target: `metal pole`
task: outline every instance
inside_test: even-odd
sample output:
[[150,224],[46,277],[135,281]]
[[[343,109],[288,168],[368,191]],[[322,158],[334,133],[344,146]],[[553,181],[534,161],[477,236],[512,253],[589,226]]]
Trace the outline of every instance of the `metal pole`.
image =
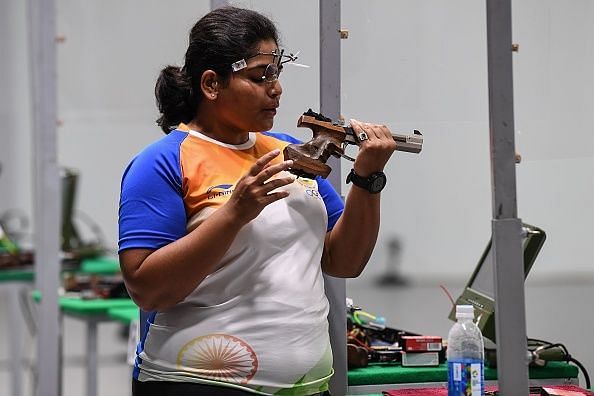
[[492,202],[493,218],[492,223],[494,260],[495,310],[499,391],[505,396],[528,395],[529,380],[526,359],[527,350],[524,287],[524,275],[521,236],[521,221],[517,217],[514,129],[513,98],[512,37],[511,0],[486,0],[487,20],[488,72],[492,189]]
[[60,209],[60,181],[57,162],[57,143],[56,130],[57,108],[56,47],[56,12],[54,0],[29,0],[28,21],[29,26],[33,132],[34,176],[34,207],[35,229],[34,234],[36,287],[42,294],[39,312],[39,324],[37,357],[38,383],[37,393],[46,396],[60,395],[60,361],[59,357],[60,337],[58,298],[59,277]]
[[12,396],[21,396],[23,393],[23,382],[22,377],[24,365],[23,366],[24,350],[24,332],[26,327],[24,321],[23,313],[21,308],[19,299],[21,292],[29,290],[26,284],[19,282],[8,286],[9,308],[9,312],[10,324],[8,333],[10,337],[10,356],[12,360],[12,364],[10,369],[11,373],[11,392]]
[[[340,103],[341,87],[341,49],[340,45],[341,11],[341,4],[340,0],[319,0],[320,16],[319,15],[320,42],[320,112],[330,118],[338,120],[340,116],[341,102]],[[333,170],[327,178],[337,191],[341,191],[342,181],[340,165],[340,159],[331,156],[327,162]]]
[[98,384],[97,380],[98,370],[98,349],[97,345],[98,327],[98,320],[91,318],[87,323],[87,337],[86,341],[87,345],[87,356],[86,379],[87,396],[96,396],[98,393]]
[[[340,115],[340,88],[341,80],[340,65],[341,59],[339,34],[341,17],[341,0],[319,0],[320,46],[320,112],[326,116],[337,120]],[[347,374],[346,331],[346,280],[325,276],[325,282],[326,294],[330,304],[330,311],[328,316],[330,337],[334,360],[333,366],[335,373],[330,382],[330,389],[333,394],[340,395],[347,394],[348,381]],[[328,179],[335,189],[340,192],[342,183],[340,164],[339,159],[331,157],[328,163],[333,170]]]

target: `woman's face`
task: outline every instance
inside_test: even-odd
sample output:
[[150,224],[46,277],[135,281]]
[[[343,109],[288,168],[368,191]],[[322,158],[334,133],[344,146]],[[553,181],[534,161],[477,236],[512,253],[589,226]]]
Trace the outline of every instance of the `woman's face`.
[[[270,130],[273,125],[274,116],[279,105],[282,89],[280,81],[267,82],[262,79],[266,66],[274,61],[274,55],[259,55],[248,59],[246,68],[232,73],[228,85],[220,88],[216,102],[219,117],[221,122],[229,129],[235,129],[237,133],[246,132],[258,132]],[[260,42],[257,52],[266,53],[278,52],[278,47],[275,41],[271,39]]]

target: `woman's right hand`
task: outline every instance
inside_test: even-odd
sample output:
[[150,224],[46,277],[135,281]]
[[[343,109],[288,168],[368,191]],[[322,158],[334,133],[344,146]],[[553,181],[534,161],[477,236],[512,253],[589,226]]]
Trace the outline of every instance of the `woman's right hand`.
[[278,164],[272,165],[268,164],[281,153],[279,149],[276,149],[260,157],[245,175],[240,178],[235,187],[235,189],[229,200],[225,205],[232,213],[235,219],[246,224],[258,216],[261,211],[268,205],[274,202],[287,197],[290,193],[287,191],[272,191],[278,188],[290,184],[295,180],[294,176],[270,179],[273,176],[284,170],[288,169],[294,164],[292,160],[284,161]]

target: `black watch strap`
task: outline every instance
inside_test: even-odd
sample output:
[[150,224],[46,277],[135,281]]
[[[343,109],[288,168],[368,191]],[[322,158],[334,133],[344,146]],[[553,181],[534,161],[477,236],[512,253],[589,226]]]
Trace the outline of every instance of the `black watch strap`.
[[354,169],[351,170],[346,179],[347,184],[351,182],[355,185],[366,190],[371,193],[374,194],[381,192],[385,186],[387,180],[386,175],[382,172],[376,172],[367,177],[361,177],[355,173]]

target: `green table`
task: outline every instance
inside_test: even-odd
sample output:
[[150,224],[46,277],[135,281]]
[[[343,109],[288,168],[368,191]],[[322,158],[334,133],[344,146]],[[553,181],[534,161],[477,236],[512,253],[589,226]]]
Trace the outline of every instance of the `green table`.
[[[11,342],[9,341],[11,361],[16,362],[22,362],[24,353],[23,349],[25,324],[20,302],[21,298],[28,298],[35,276],[34,265],[21,268],[0,269],[0,288],[7,290],[9,294],[9,315],[11,319],[9,325],[9,331]],[[112,275],[120,272],[118,259],[113,257],[99,257],[83,260],[78,271],[83,274]],[[74,301],[60,300],[60,306],[63,312],[73,314],[88,315],[104,314],[108,311],[102,309],[102,303],[86,303],[82,305]],[[21,365],[15,364],[11,366],[11,394],[18,396],[22,395],[22,375],[23,369]],[[114,301],[114,305],[120,304]]]
[[69,314],[83,317],[92,316],[102,316],[109,317],[108,313],[113,309],[138,309],[131,299],[126,298],[104,299],[84,299],[69,297],[59,297],[59,305],[62,312]]
[[[128,309],[133,308],[137,309],[137,307],[131,299],[127,298],[115,298],[107,299],[101,298],[89,299],[85,299],[78,297],[60,296],[58,302],[60,309],[64,312],[76,315],[86,316],[95,315],[107,315],[110,309],[124,308]],[[30,293],[35,302],[39,302],[41,299],[41,293],[36,290]]]
[[119,262],[118,258],[106,257],[96,257],[98,258],[87,259],[83,260],[81,264],[80,273],[89,274],[106,275],[110,275],[115,274],[120,272]]
[[135,320],[139,320],[139,315],[140,315],[138,307],[134,306],[135,307],[124,307],[112,308],[108,310],[108,316],[113,319],[121,322],[128,325]]
[[[63,296],[59,298],[58,303],[61,313],[85,321],[87,334],[86,345],[87,354],[86,357],[86,380],[87,396],[95,396],[97,392],[97,342],[98,334],[97,330],[99,322],[113,321],[113,319],[109,314],[110,310],[119,309],[139,311],[132,300],[127,298],[109,299],[83,299],[76,297],[67,297]],[[33,299],[37,302],[41,300],[41,295],[37,290],[31,293]]]
[[78,298],[64,297],[59,297],[59,304],[62,313],[85,321],[87,326],[87,341],[86,339],[87,361],[87,396],[97,396],[97,355],[98,345],[97,341],[98,335],[98,323],[113,320],[107,313],[112,309],[119,309],[121,308],[128,309],[137,307],[131,299],[91,299],[87,300]]
[[[349,395],[355,395],[379,393],[384,390],[407,387],[430,386],[447,386],[447,364],[442,364],[436,367],[403,367],[399,365],[387,364],[372,364],[365,368],[353,369],[348,372]],[[547,366],[542,368],[529,368],[529,375],[532,385],[538,385],[547,384],[551,385],[568,384],[577,384],[578,370],[576,366],[562,362],[549,362]],[[497,381],[497,373],[495,369],[485,367],[485,381]]]
[[25,282],[23,281],[31,282],[34,278],[34,271],[30,267],[26,269],[4,269],[0,270],[0,282],[13,282],[18,281]]
[[[77,272],[84,274],[109,275],[116,274],[120,272],[119,262],[117,258],[107,257],[96,257],[98,258],[86,259],[81,262],[80,268]],[[4,282],[25,281],[33,281],[35,273],[33,266],[29,266],[22,269],[0,269],[0,283]]]

